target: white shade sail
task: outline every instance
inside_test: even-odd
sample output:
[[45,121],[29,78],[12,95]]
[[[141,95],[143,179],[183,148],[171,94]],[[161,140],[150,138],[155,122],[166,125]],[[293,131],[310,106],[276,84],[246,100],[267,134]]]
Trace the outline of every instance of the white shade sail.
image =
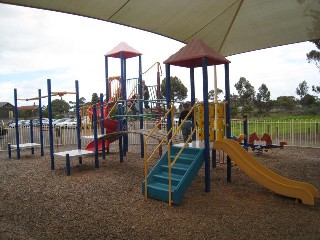
[[164,0],[158,1],[144,0],[48,0],[0,0],[0,2],[10,4],[50,10],[89,17],[136,28],[159,34],[188,44],[194,39],[200,39],[210,47],[225,56],[266,48],[305,41],[316,39],[320,39],[320,0],[195,0]]

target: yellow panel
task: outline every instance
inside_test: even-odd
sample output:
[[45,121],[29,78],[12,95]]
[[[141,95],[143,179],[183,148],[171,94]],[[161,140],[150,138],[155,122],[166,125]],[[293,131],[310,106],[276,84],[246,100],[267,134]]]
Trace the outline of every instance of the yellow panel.
[[218,105],[217,108],[217,113],[218,119],[220,117],[224,117],[224,109],[223,105]]
[[224,137],[224,135],[223,131],[219,130],[217,130],[217,139],[218,141],[222,141]]
[[205,130],[202,129],[198,130],[199,140],[204,140],[204,131]]
[[214,137],[215,133],[214,135],[214,130],[212,129],[210,129],[209,134],[209,139],[211,142],[214,141],[215,135]]
[[218,118],[217,121],[217,129],[223,129],[224,125],[223,127],[223,119],[222,118]]
[[204,121],[202,120],[203,121],[198,121],[198,127],[200,128],[204,128]]

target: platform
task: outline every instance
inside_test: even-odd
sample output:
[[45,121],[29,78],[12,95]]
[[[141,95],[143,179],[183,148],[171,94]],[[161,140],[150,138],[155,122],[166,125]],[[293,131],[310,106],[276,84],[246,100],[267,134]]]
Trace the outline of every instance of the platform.
[[[42,144],[34,143],[25,143],[23,144],[19,144],[19,148],[21,149],[25,148],[40,147],[41,145]],[[10,145],[11,148],[15,148],[16,150],[18,148],[17,145]]]
[[82,164],[82,156],[85,155],[92,154],[95,152],[79,149],[74,149],[76,150],[71,150],[62,152],[58,152],[54,153],[54,155],[62,157],[65,157],[66,161],[66,175],[69,176],[70,174],[70,157],[79,157],[79,163]]
[[62,152],[58,152],[54,153],[54,155],[62,157],[66,157],[68,153],[69,157],[83,156],[81,155],[84,155],[93,154],[94,152],[86,150],[80,149],[74,149],[76,150],[71,150]]
[[[204,143],[204,141],[195,140],[188,144],[188,147],[197,148],[205,148]],[[182,143],[178,143],[173,145],[174,146],[181,147],[185,146],[184,145],[183,141]],[[211,141],[210,143],[210,149],[214,148],[213,147],[213,143]]]

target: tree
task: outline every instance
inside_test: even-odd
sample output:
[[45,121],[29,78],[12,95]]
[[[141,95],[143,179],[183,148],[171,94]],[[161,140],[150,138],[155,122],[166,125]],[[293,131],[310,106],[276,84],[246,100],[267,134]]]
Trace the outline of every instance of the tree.
[[239,99],[239,104],[242,108],[242,112],[249,112],[253,111],[253,103],[255,99],[255,92],[254,88],[246,78],[242,77],[241,77],[238,82],[234,85],[238,93]]
[[[305,55],[307,55],[307,59],[309,63],[314,63],[319,70],[320,70],[320,51],[315,50],[311,50],[310,52]],[[320,39],[316,39],[318,40],[309,41],[313,43],[314,43],[317,49],[320,50]]]
[[100,102],[100,98],[97,93],[93,93],[92,95],[91,102],[92,105],[97,103]]
[[257,93],[256,98],[255,104],[258,109],[258,114],[260,115],[264,114],[269,113],[270,109],[271,109],[270,92],[267,87],[266,84],[263,83],[259,88]]
[[301,97],[299,98],[301,99],[306,95],[308,94],[308,88],[309,88],[306,81],[304,79],[304,81],[300,83],[298,87],[296,89],[296,94]]
[[68,103],[64,100],[56,99],[51,102],[52,108],[52,112],[54,116],[59,115],[64,115],[69,112],[70,107]]
[[[171,90],[171,99],[173,102],[182,101],[187,97],[188,90],[184,85],[179,78],[170,76]],[[165,96],[166,94],[166,78],[164,78],[161,83],[160,89],[161,87],[161,92],[162,96]]]
[[[215,99],[214,95],[215,97],[214,93],[215,95],[214,90],[210,90],[208,93],[208,96],[209,100],[213,100]],[[220,89],[218,87],[217,90],[217,94],[218,96],[222,93],[224,92]]]
[[295,107],[297,103],[295,97],[293,96],[281,96],[277,98],[276,104],[279,108],[287,110],[293,110]]
[[[80,97],[82,98],[79,98],[79,106],[81,107],[85,105],[86,105],[86,99],[84,97]],[[73,101],[69,101],[70,109],[70,110],[75,111],[76,106],[76,102]]]
[[[319,70],[320,70],[320,51],[314,50],[313,50],[308,53],[307,54],[307,59],[309,63],[314,63]],[[314,43],[317,49],[320,50],[320,39],[316,39],[318,40],[309,41],[313,43]],[[319,86],[313,85],[312,87],[312,91],[317,92],[315,93],[320,93],[320,84]]]
[[239,107],[237,103],[238,103],[238,99],[239,99],[238,95],[232,94],[230,94],[230,111],[231,117],[235,118],[239,114],[238,107]]
[[308,108],[310,108],[315,105],[317,101],[315,96],[309,95],[311,94],[306,94],[300,101],[300,103],[303,107]]

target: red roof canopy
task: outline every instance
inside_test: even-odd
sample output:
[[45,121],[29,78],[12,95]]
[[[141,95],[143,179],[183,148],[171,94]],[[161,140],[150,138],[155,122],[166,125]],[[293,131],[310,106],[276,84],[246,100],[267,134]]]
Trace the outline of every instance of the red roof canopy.
[[205,43],[198,39],[196,39],[187,45],[183,47],[177,52],[169,57],[168,59],[164,61],[164,64],[168,64],[177,66],[186,67],[201,67],[202,65],[202,58],[205,57],[207,58],[207,64],[208,66],[229,63],[231,62],[223,56],[216,52],[212,49],[208,47]]
[[125,60],[126,59],[142,55],[142,54],[130,46],[126,43],[124,42],[120,42],[117,46],[112,49],[112,50],[105,54],[105,56],[109,57],[120,58],[120,53],[123,52],[124,56]]

